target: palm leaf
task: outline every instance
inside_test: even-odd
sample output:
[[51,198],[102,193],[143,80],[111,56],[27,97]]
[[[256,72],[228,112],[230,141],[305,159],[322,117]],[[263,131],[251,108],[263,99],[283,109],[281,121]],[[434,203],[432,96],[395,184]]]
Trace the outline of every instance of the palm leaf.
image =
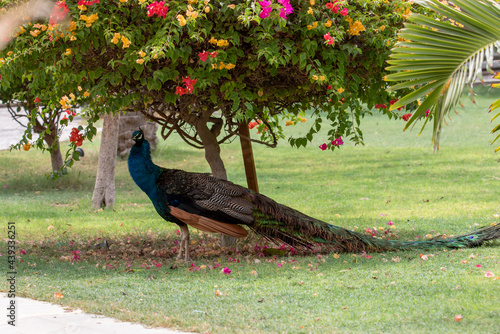
[[[485,61],[487,70],[491,71],[495,49],[500,53],[500,5],[492,0],[455,0],[442,3],[437,0],[419,0],[415,2],[430,9],[444,17],[440,20],[418,14],[411,15],[400,36],[404,41],[397,43],[392,52],[388,70],[396,72],[386,76],[386,81],[394,81],[398,83],[390,87],[391,91],[416,86],[416,90],[410,93],[391,106],[392,110],[424,98],[422,103],[407,123],[405,130],[424,116],[428,109],[434,118],[432,139],[435,148],[439,148],[439,137],[446,116],[455,109],[467,84],[469,91],[469,96],[473,98],[473,83],[478,79],[482,81],[482,68]],[[499,102],[490,106],[491,110],[500,107]],[[492,132],[500,131],[500,127],[496,126]],[[426,118],[422,130],[428,123]]]

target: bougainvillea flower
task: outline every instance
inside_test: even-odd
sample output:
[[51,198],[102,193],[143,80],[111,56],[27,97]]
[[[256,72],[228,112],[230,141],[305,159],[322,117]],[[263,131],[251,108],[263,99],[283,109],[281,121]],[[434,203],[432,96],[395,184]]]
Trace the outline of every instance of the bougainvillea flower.
[[413,114],[410,113],[403,115],[402,118],[406,123],[410,118],[412,115]]
[[324,143],[318,147],[323,151],[327,149],[327,145],[328,144]]
[[167,7],[169,6],[165,5],[165,1],[156,1],[147,6],[147,16],[150,17],[156,15],[160,16],[164,18],[165,18],[169,8]]

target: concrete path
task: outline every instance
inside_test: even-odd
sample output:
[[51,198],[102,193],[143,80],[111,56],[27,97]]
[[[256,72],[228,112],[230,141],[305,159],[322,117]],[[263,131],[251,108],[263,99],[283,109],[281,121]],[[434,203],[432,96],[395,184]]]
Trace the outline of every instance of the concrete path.
[[[22,136],[24,132],[24,128],[15,121],[11,116],[7,109],[0,107],[0,150],[8,150],[12,144],[18,143]],[[82,118],[78,117],[75,117],[72,123],[71,123],[63,129],[61,137],[62,140],[69,140],[69,136],[73,127],[77,127]],[[22,123],[25,120],[21,120]]]
[[121,322],[114,319],[101,316],[83,313],[81,310],[73,310],[65,309],[61,306],[39,301],[23,298],[15,298],[15,326],[8,324],[8,308],[11,299],[4,293],[0,293],[0,320],[0,333],[5,334],[116,334],[188,334],[182,332],[161,328],[146,328],[141,325],[128,322]]

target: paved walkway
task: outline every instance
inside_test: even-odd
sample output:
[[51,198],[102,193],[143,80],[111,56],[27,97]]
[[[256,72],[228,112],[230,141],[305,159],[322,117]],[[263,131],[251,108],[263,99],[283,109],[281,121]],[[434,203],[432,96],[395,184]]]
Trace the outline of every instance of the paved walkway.
[[114,319],[101,316],[83,313],[81,310],[73,310],[65,309],[61,306],[39,301],[23,298],[16,298],[15,326],[10,325],[6,322],[9,321],[7,308],[11,300],[5,293],[0,293],[0,308],[1,312],[0,333],[5,334],[116,334],[188,334],[182,332],[161,328],[146,328],[141,325],[128,322],[120,322]]
[[[11,299],[4,293],[0,293],[0,334],[103,334],[188,334],[164,328],[158,329],[146,328],[141,325],[128,322],[121,322],[114,319],[97,315],[87,314],[80,310],[67,310],[60,306],[44,302],[23,298],[16,298],[16,316],[15,327],[8,324],[8,308]],[[21,137],[24,131],[23,127],[13,120],[8,112],[6,108],[0,108],[0,150],[8,150],[11,145],[17,143]],[[69,134],[73,125],[69,125],[63,132],[62,138],[69,138]],[[78,125],[78,119],[75,119],[74,126]]]
[[[7,109],[0,107],[0,150],[8,150],[12,144],[18,143],[22,136],[24,132],[24,128],[15,121],[11,116]],[[61,137],[64,140],[69,140],[69,136],[71,132],[72,127],[77,126],[82,118],[78,117],[75,117],[74,121],[64,128]],[[21,120],[22,122],[25,120]]]

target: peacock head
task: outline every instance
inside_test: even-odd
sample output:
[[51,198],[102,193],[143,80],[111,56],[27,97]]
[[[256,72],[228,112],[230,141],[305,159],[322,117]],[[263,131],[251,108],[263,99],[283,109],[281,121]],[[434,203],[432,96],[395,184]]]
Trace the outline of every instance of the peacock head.
[[141,128],[137,131],[133,132],[132,137],[133,140],[137,143],[142,143],[144,140],[144,134]]

